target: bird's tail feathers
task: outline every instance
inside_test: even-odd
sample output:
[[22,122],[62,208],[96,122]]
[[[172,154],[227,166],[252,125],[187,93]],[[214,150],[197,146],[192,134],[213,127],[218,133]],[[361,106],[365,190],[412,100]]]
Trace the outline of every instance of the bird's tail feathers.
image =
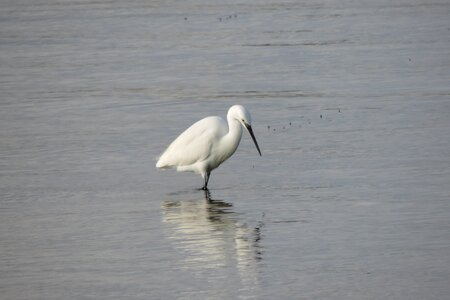
[[166,161],[168,160],[164,158],[164,155],[162,155],[157,158],[156,167],[156,168],[163,169],[168,169],[174,167],[169,163]]

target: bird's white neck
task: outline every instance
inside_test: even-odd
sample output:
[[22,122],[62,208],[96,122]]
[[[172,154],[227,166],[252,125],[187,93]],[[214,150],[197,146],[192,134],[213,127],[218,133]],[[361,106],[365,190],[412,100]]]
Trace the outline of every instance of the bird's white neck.
[[224,145],[228,145],[228,157],[232,155],[236,150],[240,142],[242,136],[242,132],[243,132],[241,123],[234,118],[227,116],[227,120],[229,129],[228,132],[223,138]]

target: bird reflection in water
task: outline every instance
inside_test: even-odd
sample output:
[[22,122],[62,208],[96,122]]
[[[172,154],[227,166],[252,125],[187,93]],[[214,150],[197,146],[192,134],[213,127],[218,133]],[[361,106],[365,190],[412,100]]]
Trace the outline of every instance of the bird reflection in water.
[[261,242],[262,237],[261,230],[264,225],[263,220],[259,221],[255,226],[251,227],[241,220],[231,204],[225,201],[212,199],[210,193],[206,189],[204,198],[193,200],[165,201],[162,205],[163,213],[163,222],[167,231],[167,237],[175,248],[183,255],[182,261],[179,267],[200,272],[211,270],[226,269],[229,276],[229,271],[235,269],[239,275],[242,284],[254,286],[257,282],[257,264],[263,257]]

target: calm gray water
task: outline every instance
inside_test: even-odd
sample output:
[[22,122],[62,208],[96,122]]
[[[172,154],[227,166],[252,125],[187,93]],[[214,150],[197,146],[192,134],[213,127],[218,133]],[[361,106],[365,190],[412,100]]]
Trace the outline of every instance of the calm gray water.
[[[167,1],[7,0],[0,5],[0,299],[448,299],[450,284],[450,1],[403,0],[387,1],[295,1],[217,0]],[[239,102],[251,110],[254,130],[263,154],[260,158],[247,133],[235,155],[211,175],[209,196],[196,189],[203,184],[198,174],[156,171],[154,160],[174,137],[196,120],[209,115],[225,115],[228,107]]]

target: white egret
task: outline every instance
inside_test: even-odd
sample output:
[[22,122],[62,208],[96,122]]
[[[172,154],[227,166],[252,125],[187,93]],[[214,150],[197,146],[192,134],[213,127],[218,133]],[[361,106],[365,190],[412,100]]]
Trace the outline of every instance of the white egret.
[[168,147],[159,158],[156,164],[156,168],[175,168],[179,171],[190,171],[200,174],[204,180],[204,185],[202,189],[207,190],[208,183],[211,171],[215,169],[235,152],[240,142],[242,134],[242,127],[246,128],[251,136],[260,156],[261,152],[253,132],[251,125],[251,117],[249,111],[244,107],[240,105],[234,105],[228,110],[226,122],[223,118],[216,116],[210,116],[200,120],[193,124],[176,138]]

